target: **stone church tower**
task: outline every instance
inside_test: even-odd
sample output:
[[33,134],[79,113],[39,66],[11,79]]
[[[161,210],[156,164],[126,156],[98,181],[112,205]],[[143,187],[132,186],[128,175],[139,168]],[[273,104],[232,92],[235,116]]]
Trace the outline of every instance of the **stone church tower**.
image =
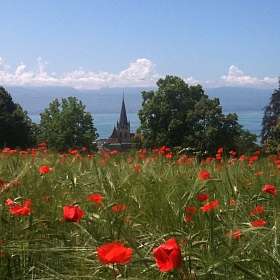
[[130,127],[130,123],[127,119],[126,109],[124,99],[124,97],[123,96],[121,111],[119,121],[117,121],[117,126],[114,127],[112,134],[108,140],[109,143],[130,143],[131,141]]

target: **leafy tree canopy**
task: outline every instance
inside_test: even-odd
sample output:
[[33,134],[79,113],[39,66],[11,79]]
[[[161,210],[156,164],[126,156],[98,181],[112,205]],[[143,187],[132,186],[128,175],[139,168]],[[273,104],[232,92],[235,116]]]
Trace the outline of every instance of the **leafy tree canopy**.
[[30,146],[34,143],[34,136],[32,130],[33,124],[25,111],[21,107],[21,106],[13,102],[11,95],[6,91],[4,87],[0,87],[0,147],[6,147],[4,146],[13,147],[17,147],[24,148]]
[[61,102],[57,99],[50,103],[48,108],[41,114],[40,131],[39,137],[41,141],[47,141],[50,149],[62,150],[77,147],[82,147],[93,148],[93,143],[97,137],[96,129],[93,124],[93,119],[90,113],[85,111],[85,106],[76,97],[70,97],[66,99],[64,97]]
[[263,145],[265,150],[268,152],[279,152],[280,150],[280,86],[279,89],[274,91],[271,97],[269,104],[266,106],[263,118],[262,125],[261,141]]
[[158,89],[149,91],[143,91],[142,94],[143,99],[142,108],[139,112],[139,116],[141,123],[140,129],[144,137],[144,146],[156,146],[163,145],[187,147],[194,149],[201,152],[214,153],[218,147],[222,146],[229,149],[235,148],[242,152],[255,148],[255,144],[256,136],[251,134],[238,123],[238,118],[236,114],[232,114],[224,115],[218,99],[209,99],[200,85],[190,86],[184,82],[184,80],[175,76],[167,76],[163,79],[159,79],[157,83]]

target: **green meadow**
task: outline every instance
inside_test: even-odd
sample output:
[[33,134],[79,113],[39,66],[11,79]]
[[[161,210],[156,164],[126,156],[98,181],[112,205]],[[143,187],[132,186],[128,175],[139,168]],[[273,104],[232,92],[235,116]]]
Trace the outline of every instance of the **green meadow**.
[[[280,228],[280,201],[277,192],[280,182],[277,156],[263,157],[257,152],[248,156],[223,154],[217,158],[209,158],[200,162],[194,158],[177,154],[163,149],[152,151],[143,150],[125,153],[105,152],[89,155],[85,153],[74,152],[63,154],[54,153],[44,149],[31,150],[22,152],[4,149],[0,155],[0,278],[12,280],[17,279],[99,279],[216,279],[279,279],[280,271],[280,252],[279,248]],[[171,238],[177,240],[181,253],[181,264],[163,273],[156,263],[153,250]],[[132,256],[126,264],[116,263],[103,264],[97,254],[97,250],[101,245],[116,241],[132,249]],[[65,217],[64,206],[75,206],[83,211],[83,215],[75,221]],[[25,200],[32,200],[27,212],[21,211]],[[99,201],[89,199],[92,194],[99,195]]]

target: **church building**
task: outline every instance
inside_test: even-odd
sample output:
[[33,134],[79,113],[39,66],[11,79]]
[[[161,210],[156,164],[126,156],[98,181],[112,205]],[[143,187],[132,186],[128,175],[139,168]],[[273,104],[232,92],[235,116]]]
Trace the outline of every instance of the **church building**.
[[108,138],[104,147],[112,149],[112,148],[121,149],[126,149],[131,148],[132,145],[131,140],[134,135],[134,134],[130,132],[130,123],[127,118],[127,116],[124,98],[123,96],[121,110],[119,119],[113,129],[111,136]]

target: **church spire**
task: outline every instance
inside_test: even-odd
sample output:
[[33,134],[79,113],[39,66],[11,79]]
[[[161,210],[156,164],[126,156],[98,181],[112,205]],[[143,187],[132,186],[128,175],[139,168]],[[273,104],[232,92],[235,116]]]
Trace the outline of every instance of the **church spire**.
[[126,110],[124,99],[124,94],[123,92],[122,106],[121,110],[119,123],[120,127],[126,127],[128,124]]

